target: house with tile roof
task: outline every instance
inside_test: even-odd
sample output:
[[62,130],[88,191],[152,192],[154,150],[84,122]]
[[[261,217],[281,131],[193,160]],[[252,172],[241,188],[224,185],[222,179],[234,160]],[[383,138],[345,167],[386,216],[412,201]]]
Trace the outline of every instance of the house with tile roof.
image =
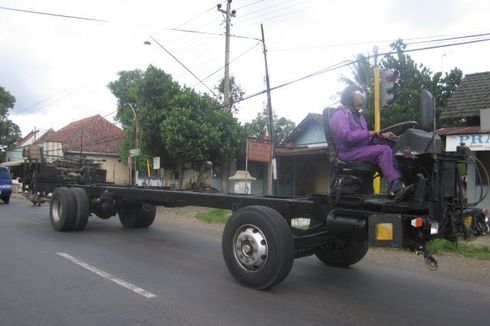
[[22,175],[24,159],[24,152],[31,145],[39,146],[42,148],[43,160],[49,163],[61,158],[68,159],[90,159],[102,163],[102,168],[106,170],[106,181],[121,184],[129,184],[129,171],[127,166],[121,162],[120,156],[120,147],[124,135],[124,131],[100,115],[95,115],[71,123],[57,131],[51,129],[44,131],[33,131],[16,144],[16,148],[8,153],[12,159],[8,162],[2,163],[3,166],[10,166],[16,175]]
[[76,121],[72,122],[59,130],[50,134],[35,143],[42,146],[45,158],[49,162],[61,157],[67,159],[77,159],[81,158],[94,160],[102,163],[102,168],[107,171],[106,177],[108,182],[114,182],[118,184],[127,184],[129,180],[129,175],[127,166],[121,162],[119,155],[121,143],[124,136],[124,131],[100,115],[95,115]]
[[[469,74],[464,77],[461,84],[451,97],[446,107],[439,118],[444,119],[464,118],[467,122],[467,126],[461,127],[452,127],[439,129],[438,132],[444,140],[445,148],[446,151],[456,151],[456,147],[463,143],[475,152],[476,158],[483,163],[487,170],[490,170],[490,71],[478,73]],[[477,200],[481,191],[488,189],[488,181],[486,180],[484,171],[478,171],[475,166],[470,164],[467,170],[467,190],[468,201],[473,202]],[[490,195],[486,200],[479,204],[479,207],[487,208],[490,207]]]

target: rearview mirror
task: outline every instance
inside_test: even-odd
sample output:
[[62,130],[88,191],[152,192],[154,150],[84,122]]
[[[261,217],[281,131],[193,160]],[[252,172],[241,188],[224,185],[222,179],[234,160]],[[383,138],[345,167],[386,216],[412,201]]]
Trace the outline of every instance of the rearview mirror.
[[434,123],[435,105],[434,96],[430,92],[426,90],[422,90],[420,98],[421,119],[420,123],[421,129],[428,131],[433,131],[434,127]]

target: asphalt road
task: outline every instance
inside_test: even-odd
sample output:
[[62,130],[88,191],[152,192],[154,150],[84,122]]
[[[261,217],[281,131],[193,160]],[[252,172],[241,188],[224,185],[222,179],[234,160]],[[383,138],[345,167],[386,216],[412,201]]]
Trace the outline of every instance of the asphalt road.
[[128,230],[121,227],[117,217],[106,221],[91,217],[86,231],[63,233],[53,231],[50,224],[47,205],[35,207],[23,200],[12,198],[10,205],[0,205],[0,325],[261,325],[488,325],[490,314],[490,286],[446,278],[437,273],[425,274],[363,260],[351,269],[339,269],[327,267],[312,257],[296,260],[289,277],[276,288],[265,292],[245,288],[236,283],[228,273],[222,260],[219,235],[174,227],[157,222],[147,230]]

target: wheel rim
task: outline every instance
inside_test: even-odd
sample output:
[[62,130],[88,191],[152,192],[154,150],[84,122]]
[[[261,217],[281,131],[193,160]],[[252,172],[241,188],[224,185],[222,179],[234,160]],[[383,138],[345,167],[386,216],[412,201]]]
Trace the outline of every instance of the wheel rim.
[[268,245],[265,237],[262,231],[257,227],[253,225],[243,225],[235,233],[233,239],[233,250],[235,258],[241,268],[247,271],[255,272],[261,270],[264,266],[268,257]]
[[61,219],[62,207],[60,200],[56,198],[53,198],[53,200],[51,208],[51,215],[55,223],[59,223]]

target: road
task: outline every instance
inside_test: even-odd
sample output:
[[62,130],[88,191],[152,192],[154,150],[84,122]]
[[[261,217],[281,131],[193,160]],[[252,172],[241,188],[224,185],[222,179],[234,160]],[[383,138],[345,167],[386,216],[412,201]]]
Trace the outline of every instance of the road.
[[86,231],[62,233],[51,230],[47,205],[35,207],[18,198],[12,198],[10,205],[0,205],[0,325],[254,325],[486,325],[490,316],[490,287],[487,282],[480,283],[447,277],[443,274],[420,272],[378,262],[374,259],[366,259],[350,269],[327,268],[312,256],[296,260],[289,277],[277,287],[269,291],[259,291],[245,288],[236,283],[228,273],[222,260],[219,234],[203,232],[171,225],[158,221],[149,229],[131,230],[122,228],[117,217],[105,221],[91,217]]

